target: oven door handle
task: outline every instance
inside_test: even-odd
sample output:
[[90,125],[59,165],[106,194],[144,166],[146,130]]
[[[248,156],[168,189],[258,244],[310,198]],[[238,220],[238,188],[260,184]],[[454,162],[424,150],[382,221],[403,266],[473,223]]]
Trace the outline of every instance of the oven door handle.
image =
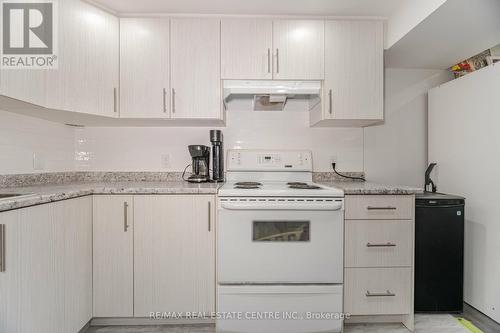
[[245,203],[241,202],[221,202],[221,208],[229,210],[285,210],[318,211],[339,211],[343,209],[343,202],[335,202],[326,204],[324,203],[300,203],[296,202],[286,203],[279,203],[279,202],[271,204],[270,203],[248,202]]

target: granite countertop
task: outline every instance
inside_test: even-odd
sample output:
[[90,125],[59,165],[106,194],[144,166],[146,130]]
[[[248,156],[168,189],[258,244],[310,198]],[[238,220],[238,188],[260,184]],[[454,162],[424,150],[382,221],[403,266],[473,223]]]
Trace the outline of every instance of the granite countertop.
[[420,188],[404,186],[379,184],[370,182],[354,181],[322,181],[318,183],[325,186],[332,187],[344,190],[345,195],[409,195],[414,194],[423,193],[423,189]]
[[223,184],[214,184],[210,183],[200,184],[196,184],[180,181],[173,181],[169,182],[124,182],[102,183],[72,183],[61,185],[48,185],[25,187],[17,187],[0,189],[0,194],[23,194],[23,196],[4,199],[0,199],[0,212],[20,208],[69,199],[95,194],[216,194],[219,187]]

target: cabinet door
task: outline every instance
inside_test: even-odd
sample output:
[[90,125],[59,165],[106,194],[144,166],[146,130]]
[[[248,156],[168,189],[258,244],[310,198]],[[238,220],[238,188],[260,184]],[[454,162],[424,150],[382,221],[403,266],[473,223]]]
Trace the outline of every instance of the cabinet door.
[[215,201],[213,196],[201,196],[192,195],[188,196],[134,196],[135,246],[135,317],[149,316],[150,311],[203,312],[215,311]]
[[80,331],[92,317],[92,197],[89,196],[60,202],[63,210],[63,222],[65,231],[64,242],[64,274],[65,313],[64,318],[65,326],[64,332],[75,333]]
[[170,118],[169,111],[170,90],[169,63],[169,39],[170,23],[169,19],[159,18],[121,18],[120,23],[120,118]]
[[0,333],[21,333],[21,321],[22,316],[20,299],[21,287],[21,219],[20,210],[0,213],[0,227],[3,234],[0,239],[0,244],[2,241],[5,243],[0,245],[0,254],[4,260],[4,269],[0,273]]
[[272,79],[272,20],[258,19],[239,19],[223,19],[221,22],[221,51],[222,79]]
[[220,64],[220,21],[216,19],[196,18],[198,19],[171,19],[171,98],[172,118],[177,119],[222,119],[221,99]]
[[303,80],[320,80],[324,78],[324,21],[320,20],[274,20],[273,25],[274,63],[274,79]]
[[324,97],[324,119],[355,120],[383,119],[383,24],[379,21],[351,21],[339,20],[339,21],[326,21],[325,44],[325,68]]
[[133,209],[131,196],[94,196],[93,215],[93,267],[94,317],[133,317]]
[[47,107],[57,109],[111,117],[118,116],[119,46],[119,23],[118,18],[87,3],[77,0],[59,1],[59,70],[47,71]]
[[21,255],[20,284],[21,282],[20,301],[21,305],[20,310],[22,314],[29,314],[29,320],[22,319],[22,332],[57,333],[65,333],[64,326],[64,315],[65,311],[64,296],[64,219],[60,203],[43,205],[20,210],[21,226],[20,251]]

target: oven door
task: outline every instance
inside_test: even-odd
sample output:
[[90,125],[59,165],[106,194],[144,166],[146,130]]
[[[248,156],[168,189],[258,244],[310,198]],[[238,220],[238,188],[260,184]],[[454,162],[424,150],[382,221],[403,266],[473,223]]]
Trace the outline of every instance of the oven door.
[[271,199],[257,198],[247,199],[243,198],[233,199],[221,199],[219,201],[218,250],[218,280],[220,284],[341,284],[343,280],[343,229],[344,215],[342,199],[323,198],[305,199],[275,198]]

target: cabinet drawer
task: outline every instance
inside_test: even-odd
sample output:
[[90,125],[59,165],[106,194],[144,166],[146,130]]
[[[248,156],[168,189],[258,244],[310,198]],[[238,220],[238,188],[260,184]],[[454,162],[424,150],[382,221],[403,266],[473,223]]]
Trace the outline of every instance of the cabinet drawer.
[[398,196],[394,195],[361,195],[359,196],[346,196],[345,205],[346,219],[413,219],[414,215],[414,202],[415,200],[413,195]]
[[411,294],[412,272],[411,268],[347,268],[345,271],[345,299],[344,304],[346,313],[353,315],[396,315],[409,314],[411,311],[411,303],[412,299]]
[[345,224],[345,267],[377,267],[412,266],[413,228],[413,220],[348,220]]

